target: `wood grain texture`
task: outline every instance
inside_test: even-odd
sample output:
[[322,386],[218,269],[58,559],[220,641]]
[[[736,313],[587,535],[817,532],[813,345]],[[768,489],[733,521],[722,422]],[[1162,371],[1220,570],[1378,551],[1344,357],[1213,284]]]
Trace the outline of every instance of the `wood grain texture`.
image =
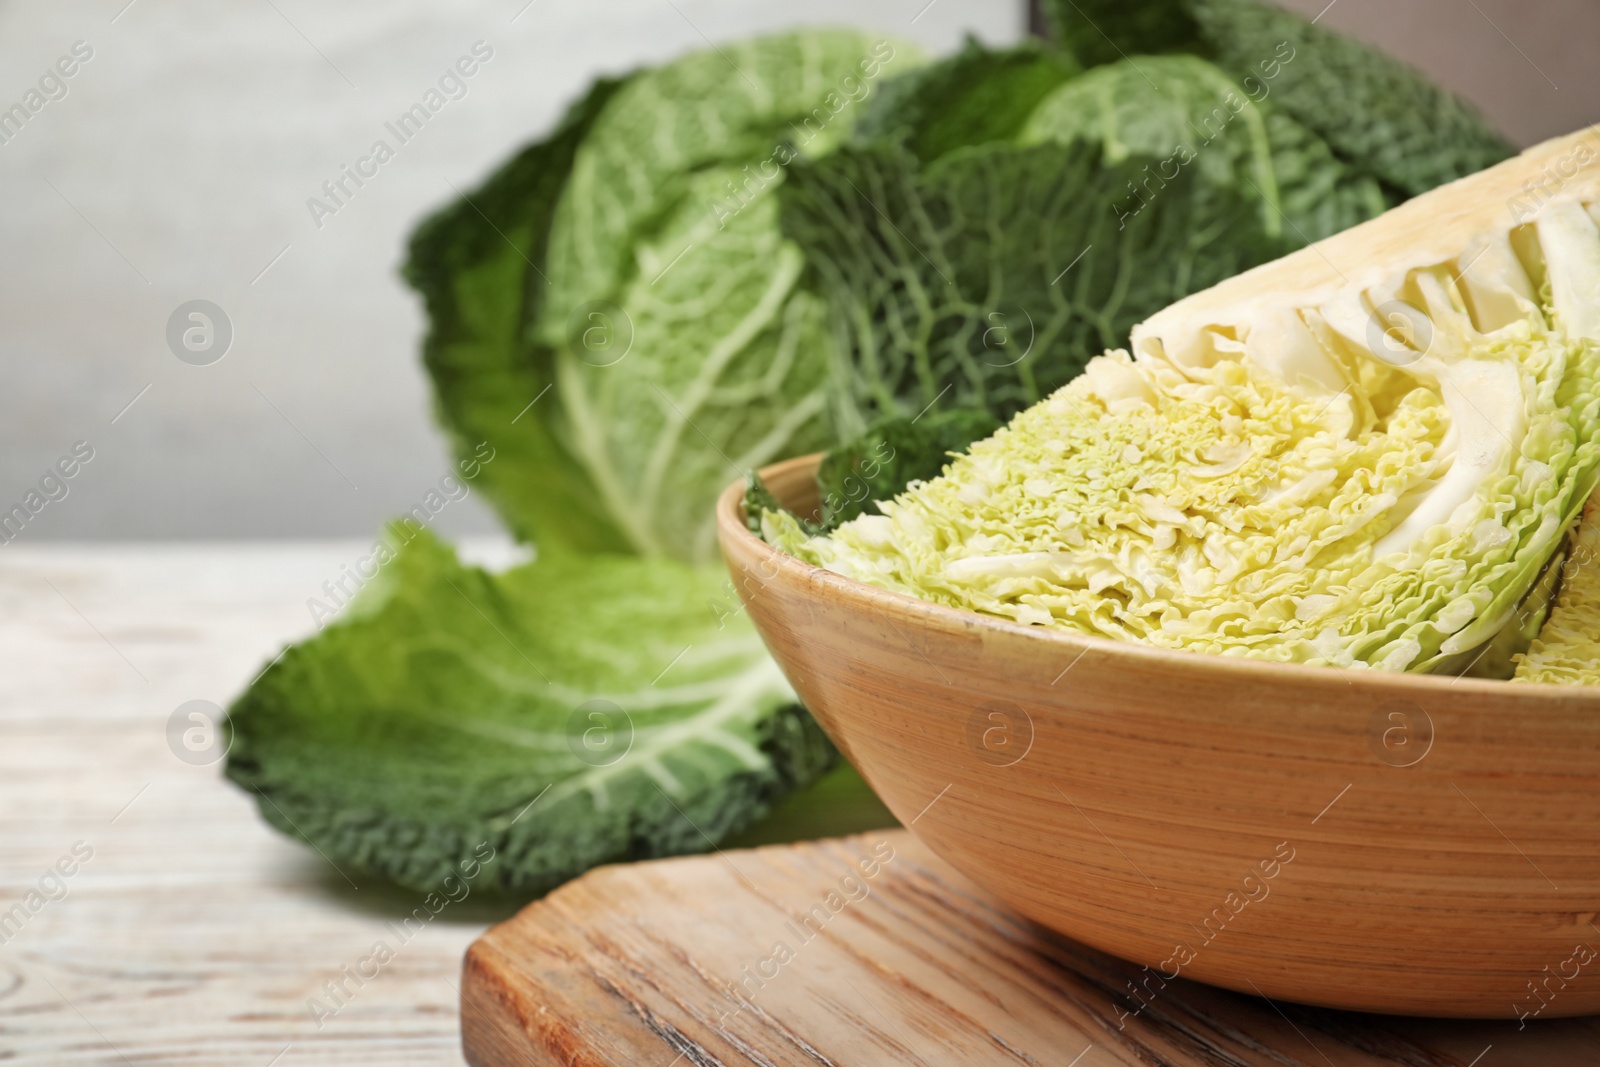
[[[1032,920],[1127,960],[1240,991],[1340,1008],[1448,1016],[1572,1015],[1600,1011],[1600,804],[1600,690],[1312,668],[1180,652],[1020,625],[879,590],[806,564],[773,549],[744,529],[739,485],[719,502],[722,546],[747,609],[805,704],[896,815],[941,857]],[[805,510],[815,500],[814,458],[771,467],[762,474],[772,491]]]
[[[460,1063],[457,985],[461,953],[489,922],[515,909],[473,896],[444,910],[402,947],[388,926],[419,903],[412,895],[386,889],[350,869],[342,874],[315,853],[268,828],[250,798],[220,778],[220,764],[193,767],[175,758],[165,739],[166,721],[179,704],[197,698],[224,704],[288,641],[312,630],[304,600],[371,544],[367,542],[255,545],[3,547],[0,558],[0,914],[10,910],[80,840],[94,853],[66,882],[66,897],[47,903],[9,936],[0,932],[0,1064],[91,1065],[163,1064],[297,1067],[334,1064],[420,1067]],[[397,947],[396,957],[320,1026],[307,1005],[381,939]]]
[[1600,1025],[1588,1019],[1536,1023],[1521,1031],[1512,1022],[1450,1022],[1358,1015],[1263,1001],[1180,980],[1132,994],[1140,969],[1044,931],[1015,915],[940,860],[906,831],[599,869],[487,932],[468,952],[463,979],[463,1030],[467,1059],[474,1067],[641,1065],[648,1067],[856,1067],[906,1064],[1029,1067],[1291,1067],[1297,1065],[1444,1067],[1574,1067],[1600,1060]]

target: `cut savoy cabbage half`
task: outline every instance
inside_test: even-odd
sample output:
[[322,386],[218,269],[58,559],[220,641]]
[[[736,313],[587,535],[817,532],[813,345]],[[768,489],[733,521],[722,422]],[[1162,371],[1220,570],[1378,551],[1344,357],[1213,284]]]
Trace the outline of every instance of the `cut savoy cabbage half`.
[[783,512],[763,515],[767,536],[802,558],[868,583],[1011,620],[1181,649],[1332,666],[1442,672],[1465,672],[1496,643],[1558,551],[1597,480],[1600,447],[1600,132],[1585,131],[1408,202],[1371,222],[1181,300],[1133,329],[1131,346],[1093,359],[1084,374],[951,462],[942,476],[918,484],[826,537],[810,537]]

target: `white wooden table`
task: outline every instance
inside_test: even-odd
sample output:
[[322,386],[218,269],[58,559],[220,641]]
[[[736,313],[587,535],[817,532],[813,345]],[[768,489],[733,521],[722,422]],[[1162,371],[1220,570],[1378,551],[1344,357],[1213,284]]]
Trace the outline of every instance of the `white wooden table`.
[[[445,910],[320,1028],[306,1002],[369,953],[389,921],[419,903],[351,872],[355,889],[317,853],[274,832],[258,817],[253,801],[221,777],[221,763],[194,767],[175,757],[166,740],[167,721],[179,704],[198,698],[225,705],[285,643],[314,629],[304,601],[371,541],[317,543],[0,547],[0,1062],[34,1064],[217,1064],[292,1067],[303,1064],[459,1064],[458,973],[463,950],[487,925],[516,909],[470,898]],[[9,936],[3,918],[45,875],[80,840],[94,855],[69,878],[45,881],[52,897]]]

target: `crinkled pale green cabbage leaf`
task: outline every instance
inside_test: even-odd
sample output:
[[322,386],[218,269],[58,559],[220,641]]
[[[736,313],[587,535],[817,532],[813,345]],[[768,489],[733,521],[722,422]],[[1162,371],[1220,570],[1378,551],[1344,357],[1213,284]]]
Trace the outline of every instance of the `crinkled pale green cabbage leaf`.
[[500,455],[485,471],[484,488],[514,533],[547,551],[626,551],[705,562],[715,555],[710,503],[728,480],[774,459],[819,448],[836,440],[827,385],[834,359],[821,301],[800,285],[802,253],[778,231],[773,196],[794,160],[824,154],[845,137],[883,81],[922,62],[913,45],[851,31],[811,31],[756,39],[687,56],[664,67],[598,84],[549,140],[524,150],[497,174],[419,228],[405,273],[426,298],[432,327],[424,349],[443,423],[463,457],[486,438]]
[[1550,612],[1525,655],[1518,657],[1513,680],[1523,682],[1600,685],[1600,495],[1589,500],[1580,526],[1560,572],[1560,590]]
[[376,872],[404,885],[431,890],[487,842],[499,857],[484,875],[502,890],[526,894],[542,891],[599,863],[704,850],[755,821],[789,791],[816,778],[836,758],[832,747],[802,708],[746,618],[733,610],[722,569],[616,555],[547,557],[496,575],[465,565],[427,532],[394,526],[388,543],[395,554],[337,622],[284,654],[232,707],[228,776],[259,796],[262,815],[280,830],[308,841],[341,868]]
[[1415,269],[1397,285],[1364,296],[1386,308],[1381,321],[1357,297],[1298,312],[1292,325],[1264,310],[1252,328],[1205,329],[1195,336],[1160,335],[1093,360],[1085,374],[952,463],[948,471],[823,538],[807,538],[786,515],[767,513],[768,534],[800,556],[861,581],[1024,623],[1193,650],[1335,666],[1430,671],[1463,671],[1512,620],[1596,483],[1600,447],[1600,231],[1583,207],[1568,202],[1548,209],[1536,219],[1536,243],[1497,240],[1468,251],[1472,262]]
[[473,461],[478,445],[489,441],[495,456],[474,481],[518,539],[537,542],[544,553],[626,551],[628,542],[575,456],[554,436],[540,409],[552,406],[547,391],[554,386],[553,350],[527,339],[528,324],[544,305],[549,285],[535,262],[542,260],[555,207],[565,187],[573,156],[595,119],[625,80],[601,79],[571,109],[548,138],[524,148],[479,187],[423,222],[412,236],[404,276],[423,298],[430,325],[421,352],[434,387],[436,413],[455,453],[462,461]]
[[845,137],[880,80],[921,61],[913,46],[857,32],[827,30],[763,38],[697,54],[630,79],[598,116],[573,158],[571,177],[555,211],[544,268],[549,288],[532,332],[534,340],[555,352],[552,402],[534,413],[587,473],[597,495],[635,552],[701,562],[716,555],[711,501],[727,481],[776,459],[824,447],[836,439],[834,360],[823,302],[802,286],[802,250],[779,232],[774,194],[797,161],[824,154]]

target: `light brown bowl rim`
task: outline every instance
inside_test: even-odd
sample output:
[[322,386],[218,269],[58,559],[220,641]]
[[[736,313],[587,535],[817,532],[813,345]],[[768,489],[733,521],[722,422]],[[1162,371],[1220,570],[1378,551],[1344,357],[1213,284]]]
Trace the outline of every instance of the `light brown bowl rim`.
[[[759,538],[745,526],[743,502],[748,480],[740,477],[721,493],[716,508],[718,532],[731,566],[735,544],[743,555],[752,551],[813,590],[824,589],[848,601],[946,632],[986,631],[1039,642],[1041,649],[1079,650],[1080,656],[1094,651],[1120,659],[1130,664],[1169,667],[1181,672],[1204,671],[1243,682],[1272,678],[1285,682],[1346,682],[1356,693],[1442,697],[1448,694],[1513,697],[1520,703],[1544,704],[1539,711],[1592,715],[1600,711],[1600,688],[1542,683],[1513,683],[1503,680],[1311,666],[1174,649],[1022,624],[874,587],[798,559]],[[796,457],[763,467],[757,473],[765,481],[780,479],[797,470],[820,465],[823,452]]]

